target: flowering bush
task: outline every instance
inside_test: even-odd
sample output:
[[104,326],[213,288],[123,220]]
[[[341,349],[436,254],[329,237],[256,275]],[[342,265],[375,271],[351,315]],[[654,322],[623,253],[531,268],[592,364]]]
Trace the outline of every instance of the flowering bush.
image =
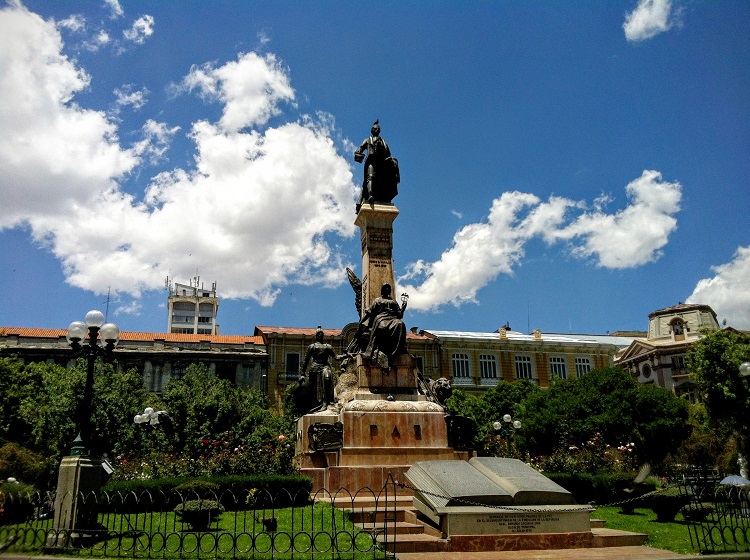
[[224,434],[218,438],[202,438],[198,443],[199,452],[168,453],[153,451],[140,457],[131,457],[117,456],[112,463],[115,468],[113,480],[126,480],[191,476],[216,476],[251,473],[262,474],[293,474],[294,470],[292,463],[294,452],[293,439],[283,434],[259,434],[255,433],[246,443],[238,443],[232,434]]
[[605,472],[611,473],[632,472],[637,470],[638,463],[635,444],[631,443],[621,444],[616,447],[606,444],[601,434],[597,433],[588,441],[582,444],[564,446],[551,455],[532,458],[531,465],[540,471],[560,473],[573,472],[595,474]]

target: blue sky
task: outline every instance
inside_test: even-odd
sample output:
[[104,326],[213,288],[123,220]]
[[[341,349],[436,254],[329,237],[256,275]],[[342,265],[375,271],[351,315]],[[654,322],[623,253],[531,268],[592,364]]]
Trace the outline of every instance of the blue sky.
[[750,32],[750,3],[742,1],[467,2],[323,2],[137,2],[109,1],[6,2],[0,11],[0,279],[5,296],[0,312],[0,325],[61,328],[109,300],[109,318],[126,331],[164,331],[167,323],[165,277],[184,283],[198,275],[206,286],[215,281],[220,298],[219,321],[223,334],[251,334],[255,325],[340,327],[357,319],[344,267],[361,268],[359,233],[352,222],[363,169],[351,156],[376,118],[402,170],[393,240],[398,289],[410,293],[406,324],[426,329],[492,331],[508,322],[514,330],[586,333],[646,329],[649,312],[685,301],[709,304],[731,326],[750,329]]

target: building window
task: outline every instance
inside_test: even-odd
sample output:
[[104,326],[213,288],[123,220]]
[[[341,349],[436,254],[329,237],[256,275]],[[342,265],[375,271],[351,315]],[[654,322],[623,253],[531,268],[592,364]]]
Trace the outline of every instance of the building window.
[[279,381],[283,383],[290,383],[297,380],[300,372],[301,356],[299,352],[286,352],[284,362],[285,363],[284,370]]
[[682,374],[686,373],[686,367],[685,358],[684,354],[679,356],[672,356],[671,359],[673,374]]
[[454,383],[459,384],[471,384],[469,356],[466,354],[458,353],[452,355],[452,374]]
[[674,321],[672,326],[674,335],[676,336],[680,335],[684,335],[685,330],[684,327],[684,323],[681,321]]
[[423,362],[423,358],[420,356],[418,356],[414,359],[416,359],[416,366],[419,372],[420,372],[424,375],[425,374]]
[[642,372],[642,376],[646,379],[650,378],[652,373],[651,367],[647,364],[646,363],[643,367]]
[[590,372],[592,368],[591,360],[586,357],[575,357],[575,366],[576,376],[580,377]]
[[198,317],[198,323],[211,323],[212,321],[212,317]]
[[176,364],[171,367],[171,379],[181,379],[186,375],[187,366],[183,364]]
[[683,383],[683,384],[675,386],[674,390],[676,395],[689,401],[695,403],[699,402],[699,394],[696,385],[693,383]]
[[550,375],[553,378],[564,379],[568,378],[566,358],[559,356],[552,356],[549,361]]
[[533,374],[532,361],[530,356],[524,355],[515,355],[515,361],[516,379],[533,379]]
[[498,381],[498,369],[497,358],[493,355],[480,354],[479,358],[480,372],[480,384],[486,386],[495,386]]
[[493,355],[489,355],[483,354],[479,356],[480,373],[480,377],[484,379],[496,378],[498,377],[497,358]]

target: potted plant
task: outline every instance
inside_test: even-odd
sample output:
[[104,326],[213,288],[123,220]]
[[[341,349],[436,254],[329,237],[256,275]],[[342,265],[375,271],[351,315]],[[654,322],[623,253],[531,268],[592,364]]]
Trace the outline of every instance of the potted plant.
[[648,497],[644,498],[644,505],[656,513],[658,522],[670,522],[674,521],[676,515],[681,509],[681,508],[689,503],[689,496],[681,494],[678,488],[672,487],[656,493]]
[[210,524],[224,512],[224,507],[216,501],[212,500],[189,500],[177,505],[173,510],[180,521],[189,525],[193,531],[203,531],[208,530]]

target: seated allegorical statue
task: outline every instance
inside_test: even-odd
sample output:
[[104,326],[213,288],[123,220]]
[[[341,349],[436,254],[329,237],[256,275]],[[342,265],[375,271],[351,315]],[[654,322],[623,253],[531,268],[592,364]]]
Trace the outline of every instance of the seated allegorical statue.
[[384,370],[388,370],[393,364],[396,356],[407,353],[406,344],[406,327],[402,320],[408,297],[404,294],[401,305],[392,298],[392,286],[388,283],[384,283],[381,289],[381,296],[375,299],[370,307],[364,312],[360,321],[356,338],[361,341],[361,347],[364,347],[363,356],[376,363]]

